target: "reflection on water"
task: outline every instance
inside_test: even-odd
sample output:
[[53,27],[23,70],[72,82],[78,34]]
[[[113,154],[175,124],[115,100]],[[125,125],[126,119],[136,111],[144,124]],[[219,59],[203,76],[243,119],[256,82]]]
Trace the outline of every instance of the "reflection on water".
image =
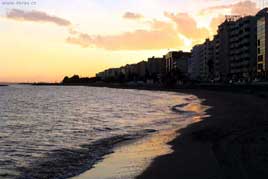
[[[153,131],[160,131],[168,129],[174,129],[186,124],[186,121],[199,113],[198,108],[191,107],[191,104],[198,104],[201,102],[194,96],[169,92],[128,90],[118,89],[79,87],[53,87],[45,86],[43,87],[12,85],[1,89],[0,90],[0,177],[5,178],[13,178],[19,175],[29,179],[43,178],[47,177],[44,173],[50,173],[49,179],[64,178],[67,176],[72,176],[82,171],[81,167],[86,169],[91,167],[97,160],[110,151],[112,146],[118,142],[142,136]],[[78,156],[80,164],[77,164],[73,156]]]
[[[174,129],[164,130],[144,138],[126,144],[126,142],[122,145],[117,146],[113,153],[108,155],[104,158],[102,162],[98,163],[90,170],[76,177],[71,178],[74,179],[134,179],[144,171],[156,157],[172,153],[171,146],[167,144],[174,139],[179,134],[176,132],[178,128],[172,128]],[[193,114],[191,117],[185,118],[184,122],[181,122],[180,128],[185,127],[191,123],[200,121],[206,116],[205,111],[210,107],[201,105],[199,101],[190,101],[193,103],[184,103],[177,105],[173,106],[172,110],[176,111],[185,112]]]
[[207,110],[211,107],[207,106],[205,106],[200,104],[200,102],[194,102],[189,104],[184,108],[188,111],[192,111],[196,114],[192,117],[192,122],[198,122],[207,117],[209,117],[209,115],[206,115],[205,112]]

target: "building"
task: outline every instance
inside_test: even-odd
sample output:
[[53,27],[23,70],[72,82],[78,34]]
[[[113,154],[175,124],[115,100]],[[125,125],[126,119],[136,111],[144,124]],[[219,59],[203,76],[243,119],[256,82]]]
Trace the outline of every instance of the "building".
[[[226,20],[220,25],[219,25],[217,33],[211,42],[211,46],[207,41],[204,44],[208,43],[208,45],[212,52],[211,57],[208,53],[208,58],[213,58],[212,62],[207,63],[206,61],[202,60],[203,64],[201,75],[201,79],[214,79],[214,81],[228,82],[232,80],[233,81],[238,81],[242,80],[247,81],[251,81],[255,77],[256,73],[256,53],[257,33],[256,31],[257,27],[256,18],[253,16],[226,16]],[[206,64],[209,64],[209,69],[206,69]],[[206,73],[209,72],[209,74]]]
[[229,52],[230,54],[230,47],[229,49],[230,43],[229,45],[230,37],[230,29],[232,24],[235,23],[235,22],[238,17],[234,16],[227,16],[225,21],[219,26],[217,36],[217,42],[216,42],[218,46],[216,50],[218,53],[218,58],[216,64],[216,69],[219,70],[214,73],[218,74],[219,80],[223,82],[229,81],[230,77],[230,57]]
[[201,46],[202,48],[201,47],[200,66],[200,77],[202,81],[208,81],[213,79],[213,73],[214,53],[213,42],[208,39],[206,39],[205,43]]
[[139,80],[143,80],[147,74],[147,62],[146,61],[142,61],[136,64],[136,71],[137,69],[136,73],[138,76]]
[[164,72],[165,68],[164,58],[159,58],[151,57],[153,58],[148,58],[147,67],[149,75],[152,76],[150,75],[160,74]]
[[213,80],[217,82],[221,80],[221,76],[220,71],[221,71],[220,66],[220,46],[219,35],[217,35],[219,34],[215,35],[212,42],[213,46],[213,74],[214,79]]
[[219,25],[217,33],[212,40],[206,39],[206,41],[202,44],[194,46],[191,53],[180,51],[172,51],[163,56],[163,58],[157,58],[153,57],[148,59],[148,62],[143,61],[136,64],[127,65],[124,67],[106,70],[103,72],[97,74],[96,76],[102,79],[117,79],[116,77],[124,76],[127,81],[150,80],[154,82],[171,84],[182,80],[186,80],[185,76],[189,75],[190,79],[194,80],[205,81],[230,82],[238,82],[240,81],[249,82],[256,78],[268,79],[268,8],[265,8],[257,13],[256,16],[226,16],[226,20],[221,24]]
[[96,74],[96,77],[100,79],[100,80],[104,80],[105,79],[105,75],[104,71],[102,72],[100,72]]
[[160,58],[162,57],[157,58],[153,57],[152,58],[148,58],[147,67],[148,76],[147,77],[150,82],[151,79],[151,83],[159,83],[161,81],[162,77],[164,74],[166,69],[165,66],[165,61],[164,57]]
[[110,80],[115,80],[118,76],[120,72],[120,69],[118,68],[110,68],[112,69],[105,70],[105,79]]
[[127,73],[127,77],[128,81],[136,81],[137,79],[138,74],[137,69],[137,68],[136,64],[131,64],[126,66],[127,70],[126,69]]
[[256,46],[257,42],[256,25],[256,18],[253,16],[245,16],[247,17],[242,17],[230,24],[229,35],[229,50],[230,78],[234,81],[239,81],[241,80],[246,81],[250,81],[254,78],[256,74],[257,58],[257,51]]
[[188,70],[188,60],[191,56],[191,53],[187,52],[179,51],[171,51],[164,56],[165,60],[166,73],[172,72],[172,71],[176,69],[181,71],[182,73],[187,74]]
[[189,60],[189,71],[190,79],[194,80],[205,81],[213,80],[214,76],[214,41],[210,41],[209,39],[206,39],[205,43],[201,44],[202,45],[197,45],[193,48],[191,57]]
[[257,16],[257,74],[259,78],[263,78],[268,79],[268,37],[268,8],[265,8],[257,13],[256,18]]
[[193,47],[191,51],[191,57],[189,58],[188,65],[188,70],[189,78],[192,80],[200,80],[200,66],[201,60],[200,56],[201,58],[202,49],[202,45],[197,45]]
[[122,71],[121,72],[122,68],[111,68],[106,70],[105,70],[96,74],[96,77],[100,78],[101,80],[108,81],[106,80],[111,81],[115,81],[119,79],[117,78],[121,75]]

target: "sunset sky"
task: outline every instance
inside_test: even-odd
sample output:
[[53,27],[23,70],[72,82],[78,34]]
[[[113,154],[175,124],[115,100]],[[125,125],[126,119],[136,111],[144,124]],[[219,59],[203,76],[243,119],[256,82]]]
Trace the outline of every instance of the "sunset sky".
[[260,6],[259,1],[209,0],[96,0],[23,0],[29,4],[10,4],[13,0],[0,0],[0,82],[57,82],[67,75],[94,76],[98,72],[110,67],[119,67],[128,63],[134,63],[152,56],[162,56],[170,50],[184,50],[189,51],[193,45],[201,43],[208,37],[212,38],[217,29],[217,25],[223,21],[225,15],[236,15],[255,14]]

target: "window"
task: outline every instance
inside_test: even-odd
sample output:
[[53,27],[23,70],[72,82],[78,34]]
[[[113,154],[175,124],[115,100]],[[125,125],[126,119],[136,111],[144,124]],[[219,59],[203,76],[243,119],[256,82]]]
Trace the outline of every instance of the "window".
[[259,55],[261,56],[258,56],[258,62],[262,62],[263,60],[263,55]]
[[263,70],[263,64],[258,64],[258,70]]
[[249,32],[250,31],[250,27],[249,29],[248,27],[244,29],[245,32]]
[[260,40],[258,40],[258,46],[260,46]]
[[258,48],[258,54],[260,54],[260,48]]

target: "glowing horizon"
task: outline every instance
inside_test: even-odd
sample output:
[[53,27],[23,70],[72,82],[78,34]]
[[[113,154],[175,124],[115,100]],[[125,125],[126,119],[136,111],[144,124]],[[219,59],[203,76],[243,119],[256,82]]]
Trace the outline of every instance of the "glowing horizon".
[[115,1],[107,0],[102,1],[96,0],[87,1],[85,0],[63,0],[60,2],[55,2],[51,0],[44,1],[40,0],[34,1],[32,0],[24,2],[35,2],[35,5],[17,5],[3,4],[12,1],[2,0],[0,6],[0,37],[1,41],[0,46],[1,50],[0,57],[0,82],[58,82],[62,80],[64,76],[71,76],[75,74],[82,76],[93,76],[98,72],[111,67],[119,67],[127,64],[145,60],[149,57],[156,56],[162,56],[170,50],[183,50],[188,51],[196,44],[201,43],[207,38],[212,38],[217,29],[217,25],[223,21],[225,14],[255,14],[258,10],[256,1],[206,0],[191,0],[184,2],[181,0],[172,0],[168,2],[161,0],[146,0],[146,2],[139,0],[119,0]]

